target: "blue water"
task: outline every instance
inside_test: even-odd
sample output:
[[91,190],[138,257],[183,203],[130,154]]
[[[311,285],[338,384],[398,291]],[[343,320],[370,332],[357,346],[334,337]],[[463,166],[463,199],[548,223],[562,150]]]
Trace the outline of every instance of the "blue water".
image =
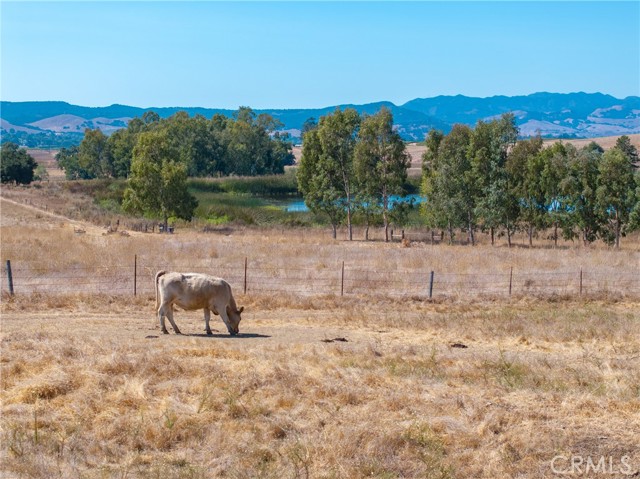
[[[413,200],[414,204],[419,204],[425,201],[425,197],[415,194],[411,194],[413,195],[399,196],[395,195],[390,197],[390,205],[392,208],[394,204],[401,202],[409,202]],[[290,202],[285,204],[284,207],[285,211],[290,212],[305,212],[310,211],[303,200],[293,200]]]

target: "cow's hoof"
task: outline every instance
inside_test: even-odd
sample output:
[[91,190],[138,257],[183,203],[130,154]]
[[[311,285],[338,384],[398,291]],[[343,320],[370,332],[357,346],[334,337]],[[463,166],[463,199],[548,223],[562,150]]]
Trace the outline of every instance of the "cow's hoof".
[[210,336],[214,335],[212,334],[214,333],[210,330],[205,332],[207,333],[206,334]]
[[163,330],[162,333],[164,334],[168,334],[170,333],[166,330]]

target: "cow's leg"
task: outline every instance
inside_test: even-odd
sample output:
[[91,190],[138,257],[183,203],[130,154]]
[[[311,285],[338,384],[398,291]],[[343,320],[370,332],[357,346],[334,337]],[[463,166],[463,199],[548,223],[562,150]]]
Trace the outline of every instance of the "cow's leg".
[[168,334],[168,332],[166,328],[165,323],[164,317],[166,316],[166,305],[162,303],[158,310],[158,315],[161,331],[162,333],[167,334]]
[[221,307],[223,308],[217,308],[222,319],[228,330],[230,334],[233,334],[232,331],[229,318],[227,314],[226,307]]
[[[175,333],[177,334],[181,334],[181,333],[175,322],[173,318],[173,305],[169,305],[169,306],[166,310],[166,315],[173,328]],[[166,332],[166,328],[165,330],[162,332]]]
[[211,335],[213,334],[210,328],[210,315],[211,317],[210,311],[208,308],[204,308],[204,317],[206,329],[205,330],[207,335]]

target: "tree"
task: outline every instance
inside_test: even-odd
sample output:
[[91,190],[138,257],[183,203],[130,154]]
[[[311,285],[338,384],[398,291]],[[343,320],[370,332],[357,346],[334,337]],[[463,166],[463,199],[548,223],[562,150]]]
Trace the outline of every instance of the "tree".
[[352,213],[355,194],[354,185],[353,161],[358,131],[361,120],[356,110],[347,108],[343,111],[338,109],[332,114],[327,115],[321,118],[317,129],[320,149],[321,162],[325,171],[330,172],[331,177],[339,181],[333,186],[341,192],[342,196],[341,201],[345,207],[349,241],[352,240]]
[[151,128],[139,118],[135,118],[128,122],[127,127],[116,131],[108,138],[108,145],[111,156],[113,171],[114,176],[118,178],[125,178],[129,176],[133,154],[133,150],[137,141],[138,135],[144,131],[146,131]]
[[548,224],[548,207],[546,190],[543,181],[543,173],[546,166],[545,157],[539,154],[543,145],[543,139],[539,136],[528,140],[518,141],[508,154],[506,167],[511,180],[510,185],[514,196],[519,199],[519,219],[526,227],[529,238],[529,245],[532,246],[534,230],[546,228]]
[[357,184],[368,200],[381,204],[385,236],[385,241],[389,242],[389,223],[390,197],[402,193],[404,184],[407,178],[407,170],[410,164],[410,159],[400,135],[393,128],[393,116],[389,109],[383,107],[378,113],[364,118],[359,129],[358,140],[354,150],[354,168]]
[[456,124],[452,129],[450,133],[444,137],[430,133],[427,139],[428,148],[423,157],[423,175],[422,190],[427,199],[423,209],[427,218],[427,222],[433,227],[446,228],[449,234],[449,242],[453,243],[454,229],[460,227],[466,227],[470,244],[475,244],[474,230],[476,226],[475,217],[475,182],[473,178],[468,154],[472,131],[467,125]]
[[635,190],[636,188],[633,167],[628,157],[623,150],[616,147],[604,153],[598,165],[598,174],[596,196],[599,212],[604,221],[601,235],[607,244],[615,244],[616,249],[620,247],[620,238],[625,232],[625,228],[629,223],[631,213],[638,200]]
[[57,153],[55,157],[60,168],[64,170],[66,179],[69,180],[88,179],[92,178],[92,174],[81,166],[79,161],[78,154],[79,147],[77,145],[67,148],[63,148]]
[[602,217],[598,208],[596,195],[598,178],[598,165],[603,153],[602,148],[594,141],[579,150],[576,155],[569,158],[567,168],[567,176],[561,181],[561,188],[568,214],[568,220],[565,224],[563,230],[565,238],[571,239],[577,236],[573,228],[578,228],[584,244],[586,245],[596,240],[602,225]]
[[123,207],[126,211],[145,214],[162,219],[166,232],[169,217],[174,216],[188,221],[192,218],[198,201],[187,191],[187,166],[178,161],[178,152],[172,147],[166,130],[155,130],[140,134],[134,150],[130,176],[124,194]]
[[318,129],[312,129],[305,134],[300,164],[297,171],[298,186],[310,210],[316,213],[323,213],[329,217],[333,231],[333,239],[337,238],[337,227],[345,216],[345,210],[341,201],[342,195],[342,181],[335,166],[323,153]]
[[115,177],[112,159],[108,143],[108,137],[99,129],[86,129],[84,137],[79,146],[78,153],[78,162],[80,167],[88,174],[89,178]]
[[568,169],[568,158],[575,156],[576,151],[574,146],[569,144],[566,145],[561,142],[555,142],[551,147],[545,148],[538,155],[542,157],[544,167],[540,181],[545,194],[545,200],[550,223],[554,227],[552,237],[556,248],[559,236],[558,231],[559,226],[563,226],[569,223],[570,211],[568,208],[566,199],[562,193],[561,185],[563,180],[567,175]]
[[284,166],[293,162],[293,156],[291,152],[292,146],[287,137],[275,134],[275,129],[281,127],[282,123],[267,114],[256,115],[251,108],[241,107],[227,123],[223,133],[223,142],[226,153],[226,162],[229,174],[244,175],[251,175],[276,174],[284,172]]
[[29,184],[34,180],[34,172],[38,165],[33,157],[27,153],[27,149],[20,148],[15,143],[9,142],[5,142],[0,149],[0,178],[2,183]]
[[302,126],[301,131],[301,136],[304,137],[304,136],[307,132],[316,128],[317,126],[317,121],[315,117],[309,117],[309,118],[305,120]]
[[475,213],[482,223],[483,227],[490,230],[492,244],[494,244],[494,233],[497,228],[504,227],[506,231],[509,245],[511,247],[511,236],[517,225],[518,207],[518,200],[513,193],[510,176],[506,166],[506,162],[509,149],[516,143],[518,131],[513,114],[504,114],[500,119],[487,122],[479,121],[473,133],[470,144],[469,153],[473,171],[472,175],[476,182],[476,202]]
[[615,148],[621,151],[627,158],[632,167],[640,168],[640,162],[637,149],[631,142],[630,137],[623,135],[617,139],[616,143]]

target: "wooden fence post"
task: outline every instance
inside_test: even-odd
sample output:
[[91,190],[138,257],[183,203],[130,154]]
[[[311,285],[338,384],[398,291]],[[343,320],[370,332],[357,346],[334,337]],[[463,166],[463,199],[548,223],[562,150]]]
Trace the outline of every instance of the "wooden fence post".
[[434,275],[434,271],[431,271],[430,274],[430,278],[429,293],[429,297],[431,300],[433,292]]
[[6,263],[8,282],[9,292],[12,297],[14,294],[14,289],[12,273],[10,260],[7,260]]
[[512,293],[512,289],[513,271],[513,267],[511,267],[510,270],[509,288],[509,295],[510,297]]
[[243,289],[245,296],[247,292],[247,269],[248,261],[247,257],[245,257],[244,266],[244,281],[243,283],[244,287]]
[[133,290],[134,296],[137,296],[137,255],[134,255],[134,279]]
[[341,276],[341,296],[345,295],[344,294],[344,261],[342,261]]

